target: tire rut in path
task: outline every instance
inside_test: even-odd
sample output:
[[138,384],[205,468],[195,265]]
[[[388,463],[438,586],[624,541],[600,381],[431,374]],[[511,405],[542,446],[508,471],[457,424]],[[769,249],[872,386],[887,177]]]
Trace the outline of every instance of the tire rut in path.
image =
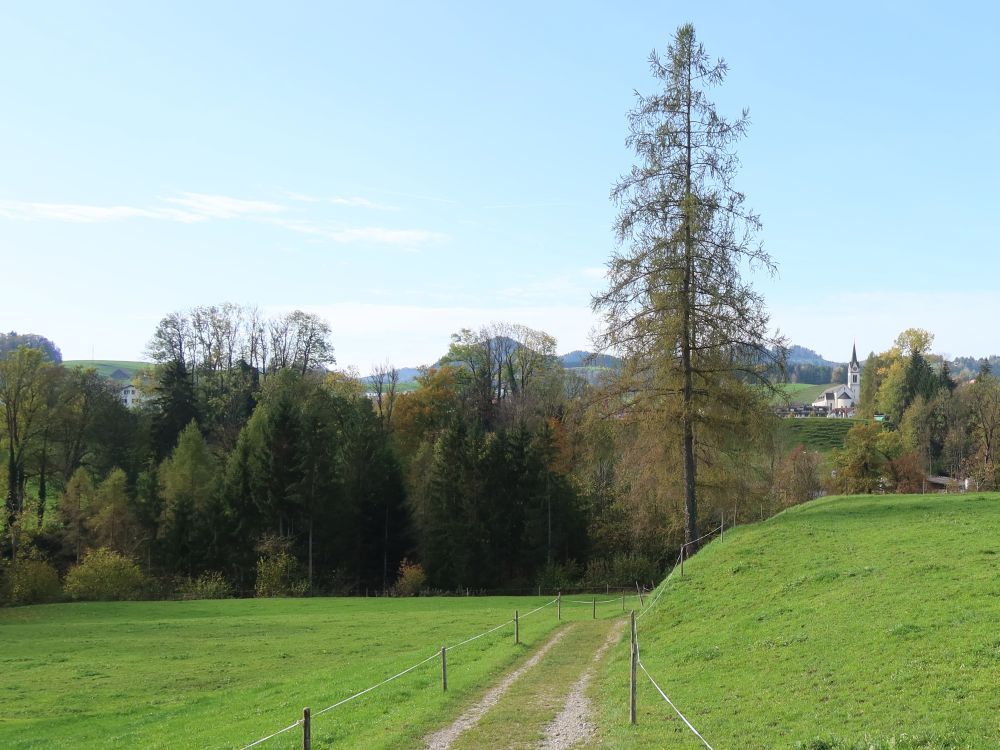
[[453,742],[463,733],[475,726],[479,721],[502,697],[520,677],[537,665],[548,652],[553,647],[568,633],[572,625],[562,629],[552,637],[533,655],[522,665],[506,676],[495,686],[487,691],[485,695],[450,725],[425,738],[425,750],[448,750]]
[[586,692],[592,679],[596,667],[607,651],[620,637],[625,625],[624,621],[612,627],[606,639],[595,653],[588,668],[574,684],[567,696],[563,709],[545,729],[545,738],[538,750],[566,750],[592,739],[596,731],[589,719],[591,707]]

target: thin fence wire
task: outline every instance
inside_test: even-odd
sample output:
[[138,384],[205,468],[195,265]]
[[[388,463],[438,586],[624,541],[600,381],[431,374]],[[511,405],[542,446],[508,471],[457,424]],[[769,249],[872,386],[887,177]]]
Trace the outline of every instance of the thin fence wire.
[[650,611],[651,611],[666,591],[669,582],[678,568],[684,548],[688,544],[693,544],[706,538],[718,532],[722,529],[721,525],[689,543],[684,544],[670,572],[659,586],[655,597],[637,616],[637,620]]
[[356,693],[312,714],[312,716],[319,716],[335,708],[347,703],[372,691],[402,676],[439,657],[439,651],[435,653],[423,660],[386,679],[379,683]]
[[453,646],[446,647],[448,651],[458,648],[488,635],[512,624],[515,620],[511,619],[489,630],[467,639]]
[[[363,696],[409,673],[440,656],[440,652],[438,651],[432,655],[392,676],[385,679],[378,683],[353,694],[325,708],[310,714],[314,718]],[[445,650],[451,650],[465,645],[486,636],[512,624],[515,620],[511,619],[482,633],[462,641],[452,646],[446,646]],[[241,750],[248,750],[300,726],[303,721],[297,721],[278,731],[242,747]],[[518,616],[522,619],[556,603],[556,598],[525,614]]]
[[243,747],[242,750],[248,750],[289,731],[300,726],[302,720],[297,720],[296,722],[270,735],[257,740]]
[[718,532],[722,529],[721,523],[720,526],[715,528],[699,537],[689,542],[685,542],[682,546],[687,546],[698,542]]
[[[636,663],[649,680],[660,695],[688,727],[709,750],[713,750],[712,747],[670,699],[647,670],[641,659],[639,639],[636,633],[635,643],[636,655]],[[653,609],[667,589],[671,579],[679,567],[685,548],[688,544],[693,544],[714,534],[722,529],[721,523],[720,526],[692,541],[683,545],[676,561],[670,572],[658,588],[657,594],[647,607],[636,616],[636,621]]]
[[[580,604],[591,606],[595,603],[595,600],[563,600],[569,603]],[[596,605],[597,604],[604,604],[612,602],[618,602],[622,601],[620,596],[615,598],[600,600],[596,600]]]
[[558,599],[553,599],[547,603],[536,608],[537,609],[532,610],[527,613],[520,615],[520,619],[534,614],[540,611],[545,608],[550,606],[556,603]]
[[637,663],[640,668],[666,702],[677,714],[687,726],[702,742],[708,750],[714,750],[708,742],[698,731],[669,698],[652,677],[647,670],[640,658]]
[[680,560],[680,553],[677,558],[673,567],[668,575],[660,585],[656,595],[653,599],[642,611],[637,614],[637,620],[653,609],[665,592],[672,577],[679,566]]

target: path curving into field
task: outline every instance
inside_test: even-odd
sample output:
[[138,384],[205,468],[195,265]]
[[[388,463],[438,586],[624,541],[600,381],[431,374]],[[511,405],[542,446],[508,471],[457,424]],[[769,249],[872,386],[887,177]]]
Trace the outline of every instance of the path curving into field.
[[610,620],[578,620],[561,629],[522,665],[508,674],[454,722],[424,739],[424,750],[477,750],[486,746],[497,750],[578,750],[596,740],[596,733],[587,692],[598,667],[608,650],[620,640],[625,623],[621,617]]
[[522,665],[507,675],[495,686],[451,724],[426,738],[425,743],[425,750],[449,750],[457,738],[475,726],[490,709],[494,707],[514,684],[526,673],[537,665],[553,647],[563,639],[572,627],[560,629],[529,659]]
[[567,750],[593,740],[597,730],[589,719],[591,707],[587,691],[596,669],[608,649],[618,641],[626,625],[623,619],[612,626],[605,640],[594,654],[587,669],[572,686],[561,711],[545,730],[545,737],[538,750]]

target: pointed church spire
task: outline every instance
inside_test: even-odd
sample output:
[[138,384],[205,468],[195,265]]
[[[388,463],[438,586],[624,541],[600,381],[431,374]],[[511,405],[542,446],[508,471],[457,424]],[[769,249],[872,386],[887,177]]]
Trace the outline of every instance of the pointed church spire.
[[852,356],[850,364],[854,365],[855,364],[859,364],[857,357],[856,350],[856,341],[852,346]]

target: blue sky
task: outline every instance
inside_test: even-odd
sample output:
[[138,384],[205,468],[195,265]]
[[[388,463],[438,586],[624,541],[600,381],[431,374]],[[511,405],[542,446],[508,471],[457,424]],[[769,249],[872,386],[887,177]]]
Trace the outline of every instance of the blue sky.
[[524,323],[557,335],[560,351],[589,347],[591,294],[601,290],[603,265],[612,249],[610,187],[632,160],[624,145],[625,117],[635,90],[652,90],[646,58],[683,22],[692,21],[709,52],[726,58],[732,72],[714,97],[723,113],[749,107],[753,126],[738,151],[744,164],[737,183],[765,222],[761,238],[779,266],[779,277],[756,279],[780,331],[832,359],[888,347],[899,330],[917,325],[935,332],[938,352],[981,355],[998,351],[994,321],[1000,317],[996,143],[1000,58],[995,50],[998,13],[991,5],[743,3],[205,3],[7,3],[0,28],[0,244],[5,282],[0,293],[0,328],[49,335],[69,358],[139,358],[158,319],[173,310],[226,301],[255,304],[268,312],[304,308],[330,319],[339,364],[364,370],[386,358],[403,367],[431,362],[447,348],[450,332],[499,320]]

